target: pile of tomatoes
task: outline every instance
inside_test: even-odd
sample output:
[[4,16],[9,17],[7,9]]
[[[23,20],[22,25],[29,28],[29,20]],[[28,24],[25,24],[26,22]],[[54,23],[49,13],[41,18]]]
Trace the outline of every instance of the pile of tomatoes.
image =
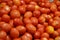
[[0,40],[60,40],[60,1],[59,0],[55,0],[51,2],[50,0],[0,0]]

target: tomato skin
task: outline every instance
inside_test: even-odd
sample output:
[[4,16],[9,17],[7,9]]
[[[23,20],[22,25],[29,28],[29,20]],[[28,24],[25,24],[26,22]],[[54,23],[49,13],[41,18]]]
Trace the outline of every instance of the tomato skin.
[[35,10],[35,6],[31,4],[27,5],[27,10],[30,11],[34,11]]
[[40,24],[41,23],[43,23],[47,20],[46,19],[44,16],[40,16],[38,20]]
[[28,33],[25,33],[22,37],[21,39],[24,40],[32,40],[32,35]]
[[26,28],[23,26],[17,26],[16,29],[18,30],[20,34],[24,34],[26,32]]
[[8,34],[4,31],[0,31],[0,39],[5,39],[7,35]]
[[54,33],[54,28],[55,27],[49,26],[47,27],[46,28],[46,32],[50,34]]
[[23,25],[23,21],[19,18],[15,18],[13,21],[13,23],[15,26],[22,25]]
[[58,20],[54,20],[52,23],[52,27],[53,25],[55,29],[60,28],[59,26],[60,24],[59,25],[60,21]]
[[10,15],[12,19],[17,18],[21,17],[20,16],[20,12],[17,10],[12,10],[10,14]]
[[24,22],[25,24],[29,24],[32,23],[31,19],[27,18],[24,18]]
[[37,10],[33,12],[33,16],[35,17],[39,17],[41,12]]
[[32,34],[34,34],[36,31],[36,27],[34,25],[30,24],[26,24],[27,31],[31,33]]
[[21,14],[25,14],[26,10],[26,7],[24,6],[19,6],[19,10]]
[[21,0],[13,0],[13,3],[18,6],[21,4],[20,1]]
[[60,6],[58,6],[58,10],[60,10]]
[[33,5],[37,5],[37,3],[33,1],[31,1],[30,4]]
[[56,4],[52,4],[50,8],[51,11],[53,12],[57,11],[57,7]]
[[36,39],[39,39],[40,37],[40,32],[38,31],[36,31],[34,35],[35,40]]
[[35,10],[36,10],[40,11],[40,7],[37,5],[35,5]]
[[59,6],[60,5],[60,1],[56,1],[56,5]]
[[40,39],[42,40],[48,40],[48,39],[43,37],[43,38]]
[[8,32],[11,30],[12,26],[9,24],[6,23],[2,24],[1,28],[5,31]]
[[32,17],[32,12],[29,11],[25,13],[24,16],[25,18],[29,18]]
[[26,4],[27,2],[27,4],[30,3],[31,0],[24,0]]
[[0,16],[0,23],[2,19],[1,18]]
[[59,36],[54,39],[56,40],[60,40],[60,37]]
[[41,40],[39,39],[33,39],[36,40]]
[[12,40],[21,40],[21,38],[15,38]]
[[18,7],[15,5],[14,4],[11,8],[12,10],[16,10]]
[[1,19],[2,21],[9,22],[10,20],[10,16],[8,15],[3,15]]
[[49,34],[48,33],[44,33],[41,35],[41,39],[42,37],[49,38]]
[[59,34],[60,36],[60,29],[57,29],[57,31]]
[[46,14],[50,12],[50,9],[46,8],[41,8],[40,11],[44,14]]
[[10,36],[8,35],[7,34],[6,40],[12,40]]
[[31,20],[33,25],[37,25],[38,23],[38,19],[35,17],[31,17]]
[[54,38],[58,36],[60,34],[56,31],[55,30],[52,37]]
[[53,38],[49,38],[49,40],[55,40]]
[[5,14],[8,14],[8,12],[3,9],[0,9],[0,17]]
[[16,28],[12,28],[10,32],[10,36],[13,38],[15,38],[19,37],[19,32]]
[[39,31],[41,34],[44,33],[44,28],[38,28],[37,31]]

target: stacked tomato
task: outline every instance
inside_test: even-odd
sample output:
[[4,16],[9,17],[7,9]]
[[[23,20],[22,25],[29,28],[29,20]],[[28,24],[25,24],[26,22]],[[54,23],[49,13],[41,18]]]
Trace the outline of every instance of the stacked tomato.
[[0,0],[0,40],[60,40],[60,1],[59,0],[55,0],[51,2],[50,0]]

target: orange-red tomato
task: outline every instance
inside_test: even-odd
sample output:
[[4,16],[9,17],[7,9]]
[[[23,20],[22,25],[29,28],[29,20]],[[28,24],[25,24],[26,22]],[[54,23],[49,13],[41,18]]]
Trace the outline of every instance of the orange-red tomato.
[[51,4],[50,10],[53,12],[57,11],[57,7],[56,4]]
[[32,23],[31,19],[27,18],[24,18],[24,23],[27,24]]
[[41,23],[43,23],[47,20],[46,19],[44,16],[40,16],[38,20],[40,24]]
[[17,18],[21,17],[20,16],[20,12],[17,10],[12,10],[10,14],[10,15],[12,19]]
[[1,12],[0,15],[6,14],[9,14],[10,10],[10,7],[4,3],[2,3],[1,5],[2,9],[1,7],[0,11]]
[[60,40],[60,36],[58,36],[54,39],[56,40]]
[[24,0],[19,1],[21,2],[21,5],[25,5],[26,4]]
[[57,29],[57,31],[59,34],[60,36],[60,29]]
[[13,23],[15,26],[22,25],[23,25],[23,21],[19,18],[15,18],[13,21]]
[[33,39],[36,40],[41,40],[39,39]]
[[51,7],[51,3],[50,2],[46,2],[45,5],[45,7],[50,8]]
[[40,39],[42,40],[48,40],[48,39],[44,37],[42,38]]
[[5,22],[9,22],[10,20],[10,16],[8,15],[3,15],[1,19],[1,20]]
[[39,17],[41,13],[40,11],[36,10],[37,11],[33,11],[33,16],[35,17]]
[[59,15],[60,11],[55,11],[55,16],[60,16],[60,13]]
[[47,26],[46,28],[46,32],[50,34],[54,33],[54,27],[52,26]]
[[10,36],[8,35],[7,34],[6,40],[12,40]]
[[44,28],[38,28],[37,31],[39,31],[41,34],[44,33]]
[[12,27],[14,26],[13,21],[14,20],[10,20],[9,23]]
[[3,9],[0,9],[0,17],[5,14],[8,14],[8,12]]
[[14,5],[13,4],[13,1],[11,0],[10,1],[6,3],[10,6]]
[[36,32],[36,27],[34,25],[30,24],[26,24],[27,31],[33,34]]
[[28,11],[24,14],[25,19],[26,18],[28,18],[32,17],[32,12]]
[[44,25],[40,24],[37,24],[37,28],[39,29],[40,28],[44,28]]
[[35,17],[31,17],[31,20],[33,25],[37,25],[38,23],[38,19]]
[[60,6],[58,6],[58,10],[60,10]]
[[41,1],[39,0],[32,0],[38,3],[39,2]]
[[50,19],[49,22],[50,26],[52,24],[54,20],[52,19]]
[[5,39],[7,37],[7,33],[4,31],[0,31],[0,39]]
[[7,32],[9,32],[11,30],[12,26],[11,25],[7,23],[3,23],[1,26],[2,30],[3,30]]
[[30,4],[33,5],[37,5],[37,3],[33,1],[31,1]]
[[26,28],[23,26],[17,26],[16,29],[18,30],[20,34],[24,34],[26,32]]
[[0,18],[0,23],[1,21],[1,16]]
[[31,4],[30,4],[28,5],[27,6],[27,10],[30,11],[34,11],[35,7],[34,9],[35,6]]
[[0,40],[4,40],[5,39],[0,39]]
[[59,6],[60,6],[60,1],[56,1],[56,5]]
[[49,38],[49,34],[47,33],[43,33],[41,36],[41,38],[46,37],[44,38]]
[[56,20],[55,19],[52,23],[52,26],[54,26],[54,28],[60,28],[60,21]]
[[24,6],[19,6],[19,10],[21,14],[25,14],[26,10],[26,7]]
[[49,24],[47,22],[44,22],[43,24],[46,28]]
[[4,5],[4,9],[8,12],[10,12],[10,8],[7,4],[5,7]]
[[25,35],[31,39],[32,39],[32,35],[30,33],[26,33],[23,35]]
[[44,2],[40,2],[40,6],[43,7],[45,7],[45,3]]
[[13,0],[13,3],[18,6],[21,4],[20,1],[21,0]]
[[19,32],[16,28],[12,28],[10,32],[10,36],[13,38],[15,38],[19,37]]
[[53,38],[49,38],[49,40],[55,40]]
[[0,22],[0,29],[4,23],[5,25],[5,22]]
[[25,33],[22,37],[21,39],[24,40],[32,40],[32,35],[28,33]]
[[2,2],[0,7],[2,7],[6,6],[6,3],[4,2]]
[[38,39],[42,36],[40,36],[40,32],[38,31],[36,31],[34,35],[35,40],[36,39]]
[[18,7],[15,5],[14,4],[11,8],[12,10],[16,10]]
[[39,10],[40,12],[40,7],[37,5],[35,5],[35,10]]
[[56,37],[60,34],[56,31],[55,30],[52,37]]
[[27,2],[27,4],[30,3],[31,0],[24,0],[26,4]]
[[50,11],[50,9],[46,8],[41,8],[40,11],[45,14],[49,13]]
[[12,40],[21,40],[21,38],[15,38]]

